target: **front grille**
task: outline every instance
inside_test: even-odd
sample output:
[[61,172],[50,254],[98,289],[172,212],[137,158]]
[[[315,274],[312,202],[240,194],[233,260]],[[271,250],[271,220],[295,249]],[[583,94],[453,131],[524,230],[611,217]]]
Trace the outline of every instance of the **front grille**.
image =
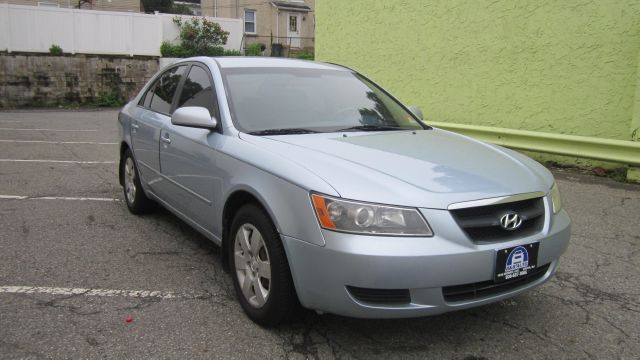
[[[484,206],[451,210],[452,215],[458,224],[469,237],[472,240],[478,242],[487,242],[504,241],[516,239],[531,235],[541,231],[544,224],[544,206],[542,197],[514,202]],[[501,227],[500,222],[500,217],[509,212],[515,212],[521,217],[523,221],[521,226],[515,230],[506,230]]]
[[408,289],[376,289],[362,288],[350,286],[347,286],[347,289],[354,298],[362,302],[381,304],[407,304],[411,302],[410,294]]
[[443,295],[446,302],[454,302],[476,300],[501,294],[533,282],[543,277],[551,265],[547,264],[536,268],[522,278],[507,281],[500,283],[496,283],[492,280],[481,282],[447,287],[443,287]]

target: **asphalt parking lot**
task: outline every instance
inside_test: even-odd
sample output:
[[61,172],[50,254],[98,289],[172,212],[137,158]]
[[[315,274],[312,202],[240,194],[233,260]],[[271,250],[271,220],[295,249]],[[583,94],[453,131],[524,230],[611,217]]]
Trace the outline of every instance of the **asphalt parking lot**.
[[116,127],[116,110],[104,111],[34,111],[0,112],[0,358],[354,358],[358,359],[423,358],[463,359],[542,358],[614,358],[635,359],[640,358],[640,186],[618,183],[568,170],[556,170],[564,205],[574,220],[571,246],[562,260],[556,278],[538,289],[512,299],[484,307],[428,318],[395,320],[363,320],[303,312],[297,321],[277,329],[263,329],[246,318],[235,299],[229,276],[222,270],[218,248],[168,212],[160,210],[139,218],[128,213],[117,178],[118,137]]

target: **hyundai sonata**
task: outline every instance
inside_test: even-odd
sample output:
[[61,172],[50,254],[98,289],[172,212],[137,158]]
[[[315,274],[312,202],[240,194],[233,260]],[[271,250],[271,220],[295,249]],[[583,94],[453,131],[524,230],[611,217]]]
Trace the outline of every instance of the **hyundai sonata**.
[[517,295],[549,280],[569,242],[571,220],[562,208],[558,188],[550,171],[520,153],[429,126],[418,108],[408,108],[365,76],[343,66],[287,59],[230,57],[183,59],[159,72],[119,114],[120,148],[120,181],[129,210],[139,215],[158,202],[222,248],[223,265],[230,271],[239,303],[250,318],[262,325],[275,325],[288,318],[298,304],[317,311],[364,318],[394,318],[424,316],[486,304]]

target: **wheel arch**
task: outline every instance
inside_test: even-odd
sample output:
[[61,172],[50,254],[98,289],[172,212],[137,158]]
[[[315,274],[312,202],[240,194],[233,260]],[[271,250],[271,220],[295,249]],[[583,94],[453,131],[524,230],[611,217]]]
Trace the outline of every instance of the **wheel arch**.
[[226,254],[227,254],[232,221],[235,214],[241,207],[247,204],[254,204],[263,210],[269,217],[278,232],[281,232],[277,219],[274,215],[272,210],[266,205],[267,203],[257,192],[252,189],[244,187],[240,187],[230,192],[225,201],[222,213],[222,230],[221,253],[223,267],[227,272],[229,269],[229,260]]

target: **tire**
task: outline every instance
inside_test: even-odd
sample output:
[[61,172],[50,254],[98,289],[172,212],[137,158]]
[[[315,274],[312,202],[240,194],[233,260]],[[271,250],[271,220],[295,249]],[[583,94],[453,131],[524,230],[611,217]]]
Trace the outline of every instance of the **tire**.
[[153,208],[153,201],[146,196],[140,182],[140,179],[138,170],[130,149],[127,149],[124,153],[120,162],[121,170],[123,177],[123,188],[125,200],[128,208],[130,212],[136,215],[147,213]]
[[237,298],[248,317],[258,324],[267,327],[275,326],[288,321],[299,307],[286,256],[279,234],[269,217],[261,208],[253,204],[248,204],[240,208],[234,217],[229,238],[228,254],[231,267],[231,274]]

